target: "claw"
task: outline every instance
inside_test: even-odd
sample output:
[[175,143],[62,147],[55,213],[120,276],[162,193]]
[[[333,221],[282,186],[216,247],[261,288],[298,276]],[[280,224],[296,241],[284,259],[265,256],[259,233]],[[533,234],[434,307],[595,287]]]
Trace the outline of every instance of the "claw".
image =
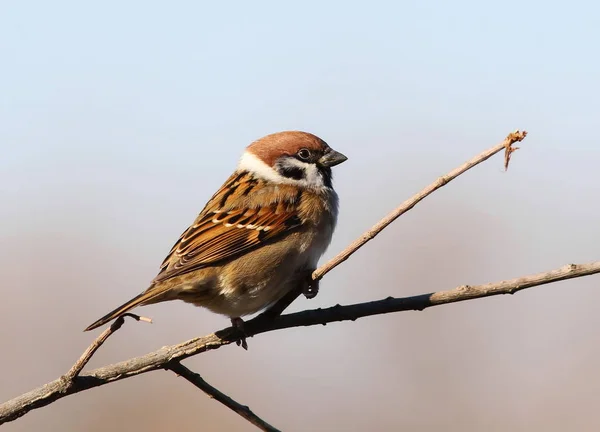
[[244,328],[244,322],[242,318],[238,317],[231,318],[231,320],[233,326],[237,328],[238,330],[242,335],[241,339],[236,340],[236,346],[240,346],[246,350],[248,350],[248,346],[246,340],[246,336]]
[[319,280],[312,280],[312,270],[308,275],[304,282],[302,292],[304,296],[308,299],[314,298],[318,294],[319,288]]

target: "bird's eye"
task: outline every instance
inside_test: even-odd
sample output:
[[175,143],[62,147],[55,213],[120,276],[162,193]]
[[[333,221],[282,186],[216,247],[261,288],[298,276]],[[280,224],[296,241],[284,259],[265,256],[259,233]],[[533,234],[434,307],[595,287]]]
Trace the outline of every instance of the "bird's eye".
[[304,148],[303,148],[299,150],[297,154],[299,158],[303,160],[307,160],[310,158],[311,154],[311,153],[308,149]]

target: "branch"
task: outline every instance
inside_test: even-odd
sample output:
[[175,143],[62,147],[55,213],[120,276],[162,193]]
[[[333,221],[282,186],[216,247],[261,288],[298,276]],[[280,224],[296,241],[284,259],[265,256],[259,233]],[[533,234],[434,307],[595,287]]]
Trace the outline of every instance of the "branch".
[[[423,310],[429,307],[503,294],[513,294],[524,289],[569,279],[600,273],[600,261],[584,264],[570,264],[555,270],[514,279],[474,286],[465,285],[449,290],[401,298],[388,297],[382,300],[343,306],[337,305],[329,308],[310,310],[284,315],[271,320],[266,320],[258,317],[245,323],[244,329],[247,337],[291,327],[322,325],[333,322],[350,321],[369,316],[411,310]],[[193,339],[177,345],[167,346],[146,355],[94,370],[79,376],[70,387],[65,385],[64,381],[59,379],[5,403],[0,406],[0,424],[15,419],[33,409],[42,407],[68,395],[155,370],[168,368],[171,364],[206,351],[217,349],[233,342],[239,337],[237,328],[229,327],[203,337]]]
[[[510,154],[516,149],[511,146],[515,143],[522,141],[527,135],[526,131],[521,132],[517,130],[507,136],[503,142],[474,157],[444,176],[440,177],[434,182],[412,197],[407,200],[387,216],[379,222],[335,257],[313,273],[313,279],[316,280],[320,279],[334,268],[346,260],[354,253],[377,235],[390,224],[436,190],[444,186],[459,176],[480,163],[488,159],[495,154],[503,150]],[[508,157],[505,158],[505,169],[508,169]]]
[[[313,272],[312,279],[317,282],[333,269],[346,260],[359,249],[376,236],[399,217],[408,211],[425,198],[440,188],[446,185],[457,177],[499,152],[505,149],[505,171],[509,167],[510,156],[517,148],[513,147],[514,143],[522,141],[527,136],[527,132],[517,130],[507,135],[503,142],[479,154],[453,170],[444,176],[442,176],[421,191],[404,202],[341,252],[325,264]],[[290,292],[262,314],[266,317],[273,318],[281,314],[300,294],[302,290],[298,289]]]
[[217,400],[256,426],[261,430],[268,432],[279,432],[279,430],[264,421],[251,411],[249,407],[241,404],[232,399],[208,383],[198,374],[192,371],[180,363],[176,361],[167,365],[166,368],[171,370],[184,378],[201,390],[205,392],[208,396]]
[[[99,336],[65,376],[0,405],[0,424],[16,419],[33,409],[45,406],[67,395],[153,370],[166,368],[174,362],[205,351],[211,350],[238,340],[242,337],[290,327],[323,324],[334,321],[352,320],[369,315],[413,309],[421,309],[450,301],[435,302],[436,296],[442,296],[443,301],[443,293],[430,294],[402,299],[389,298],[381,301],[342,307],[338,305],[332,308],[313,311],[308,311],[276,317],[296,299],[301,291],[292,291],[267,311],[244,325],[244,335],[236,328],[228,328],[204,337],[193,339],[182,344],[163,348],[153,353],[93,371],[87,374],[79,375],[82,369],[102,343],[124,323],[118,319],[111,327]],[[355,252],[378,234],[400,216],[408,211],[425,198],[471,168],[504,149],[505,153],[505,168],[507,168],[510,154],[514,151],[513,144],[526,138],[527,132],[515,131],[507,136],[503,142],[478,155],[436,181],[406,201],[334,258],[314,272],[312,278],[317,282],[327,273],[346,260]],[[456,301],[495,294],[484,294],[452,300]],[[468,293],[475,289],[462,287]]]

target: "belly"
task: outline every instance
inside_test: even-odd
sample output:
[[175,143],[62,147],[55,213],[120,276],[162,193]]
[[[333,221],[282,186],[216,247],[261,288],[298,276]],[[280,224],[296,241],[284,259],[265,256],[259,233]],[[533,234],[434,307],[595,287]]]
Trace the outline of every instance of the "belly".
[[305,266],[292,259],[282,260],[277,263],[261,263],[261,269],[255,269],[254,262],[243,269],[244,261],[236,263],[236,272],[232,274],[226,273],[222,276],[215,296],[209,301],[202,305],[212,311],[232,317],[240,317],[256,313],[266,308],[277,301],[300,284],[307,272],[303,271]]
[[[313,237],[304,235],[300,238],[296,233],[287,238],[248,253],[218,268],[209,286],[197,284],[187,287],[179,298],[187,302],[204,307],[214,312],[231,317],[240,317],[256,313],[275,303],[290,291],[302,284],[315,268],[318,260],[324,250],[312,241]],[[196,296],[201,290],[206,294]],[[305,245],[301,239],[308,239]]]

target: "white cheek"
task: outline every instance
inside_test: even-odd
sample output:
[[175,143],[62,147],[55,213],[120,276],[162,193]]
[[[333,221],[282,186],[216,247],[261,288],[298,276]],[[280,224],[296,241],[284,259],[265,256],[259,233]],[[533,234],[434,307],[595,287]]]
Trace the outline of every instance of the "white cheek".
[[312,186],[320,187],[324,186],[322,177],[316,165],[312,164],[302,164],[306,174],[304,181],[307,185]]
[[247,151],[243,153],[238,165],[238,170],[243,171],[247,171],[253,173],[262,178],[272,181],[281,183],[283,178],[279,173],[265,163],[260,159],[250,152]]

